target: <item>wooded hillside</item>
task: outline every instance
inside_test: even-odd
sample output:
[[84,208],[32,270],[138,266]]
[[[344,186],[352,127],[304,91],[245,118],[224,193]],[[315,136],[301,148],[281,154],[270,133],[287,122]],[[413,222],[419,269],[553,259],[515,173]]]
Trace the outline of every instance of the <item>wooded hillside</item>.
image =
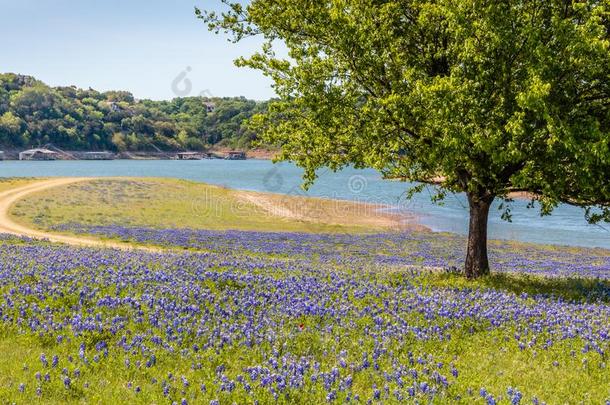
[[213,145],[249,148],[255,135],[245,127],[244,120],[266,108],[266,102],[258,102],[242,98],[218,98],[196,97],[178,98],[168,101],[136,100],[132,94],[126,91],[99,92],[90,88],[86,90],[73,87],[51,87],[33,77],[9,73],[0,75],[0,147],[5,148],[23,148],[52,144],[57,147],[70,150],[102,150],[127,151],[204,149]]

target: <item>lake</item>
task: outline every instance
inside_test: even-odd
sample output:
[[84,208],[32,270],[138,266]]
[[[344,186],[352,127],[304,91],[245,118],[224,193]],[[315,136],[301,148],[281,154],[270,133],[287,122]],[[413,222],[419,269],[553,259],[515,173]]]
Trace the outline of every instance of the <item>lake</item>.
[[[442,206],[430,203],[429,192],[425,191],[408,201],[404,195],[410,184],[402,182],[385,180],[375,171],[348,168],[336,173],[325,170],[319,171],[319,178],[312,188],[307,191],[300,189],[302,170],[289,163],[274,164],[265,160],[226,161],[220,160],[178,161],[162,160],[116,160],[108,161],[0,161],[0,177],[56,177],[79,176],[85,177],[108,176],[162,177],[185,179],[247,190],[351,200],[391,205],[394,210],[413,213],[418,217],[418,222],[434,230],[466,234],[468,229],[468,205],[464,195],[449,195]],[[516,200],[513,204],[513,223],[508,223],[500,219],[500,211],[492,209],[489,224],[489,234],[491,238],[550,244],[602,247],[610,248],[610,224],[590,225],[585,220],[581,209],[566,205],[559,206],[550,217],[540,217],[538,209],[527,209],[527,201]]]

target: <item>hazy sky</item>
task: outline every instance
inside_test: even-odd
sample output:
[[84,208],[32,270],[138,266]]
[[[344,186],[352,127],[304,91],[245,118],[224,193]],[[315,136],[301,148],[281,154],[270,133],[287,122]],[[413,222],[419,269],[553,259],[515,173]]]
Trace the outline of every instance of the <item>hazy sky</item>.
[[194,5],[203,8],[217,7],[219,0],[0,0],[0,72],[12,72],[32,75],[50,85],[74,85],[84,88],[90,87],[102,91],[114,89],[131,91],[138,98],[169,99],[186,93],[185,82],[177,83],[178,95],[172,87],[172,82],[184,71],[192,86],[191,95],[202,93],[215,96],[244,96],[255,99],[268,99],[274,95],[269,80],[256,71],[235,67],[232,60],[241,55],[248,55],[258,48],[257,40],[238,45],[228,43],[226,37],[208,32],[204,23],[194,17]]

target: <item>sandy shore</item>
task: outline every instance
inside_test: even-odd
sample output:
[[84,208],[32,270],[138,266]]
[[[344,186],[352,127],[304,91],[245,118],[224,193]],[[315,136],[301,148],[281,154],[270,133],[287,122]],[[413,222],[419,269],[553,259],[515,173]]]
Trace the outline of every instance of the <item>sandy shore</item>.
[[316,222],[337,225],[356,225],[374,228],[383,228],[395,230],[428,231],[430,229],[418,223],[418,217],[413,214],[401,214],[389,212],[388,206],[380,204],[371,204],[341,200],[307,197],[292,196],[279,194],[244,191],[236,191],[239,198],[248,203],[258,206],[261,210],[269,215],[303,221]]

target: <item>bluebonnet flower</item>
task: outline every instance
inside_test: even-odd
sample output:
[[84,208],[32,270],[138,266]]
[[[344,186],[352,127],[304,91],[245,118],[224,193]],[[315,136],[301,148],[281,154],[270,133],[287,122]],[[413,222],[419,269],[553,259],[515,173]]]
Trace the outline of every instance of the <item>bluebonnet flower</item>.
[[[363,398],[389,401],[415,397],[422,402],[456,398],[449,394],[449,383],[458,385],[458,358],[412,349],[455,342],[456,331],[499,334],[499,344],[514,352],[518,348],[533,357],[536,350],[563,350],[557,343],[567,343],[572,357],[580,359],[582,348],[594,367],[608,353],[610,307],[604,300],[571,301],[543,294],[522,295],[494,288],[421,286],[421,271],[406,266],[444,265],[439,249],[451,256],[454,247],[440,247],[433,237],[411,234],[337,235],[245,233],[131,229],[127,231],[146,242],[168,237],[164,243],[207,247],[206,252],[165,253],[85,249],[54,245],[22,247],[0,245],[0,282],[7,286],[0,300],[0,320],[35,336],[62,336],[62,349],[78,348],[78,356],[61,351],[61,355],[81,361],[82,377],[123,361],[133,381],[151,380],[157,360],[177,365],[169,375],[162,385],[163,395],[190,398],[194,390],[210,393],[248,392],[253,401],[263,392],[266,398],[299,395],[320,395],[315,400],[346,398],[359,401],[355,386]],[[523,261],[507,248],[501,247],[491,253],[504,260],[497,271],[508,271],[509,266],[554,277],[583,273],[610,280],[610,260],[601,253],[571,254],[553,252],[529,255]],[[322,344],[304,349],[290,340],[305,338],[295,325],[308,325],[302,333],[315,334]],[[96,362],[111,358],[104,366],[89,363],[84,342],[88,342]],[[56,297],[74,298],[75,306],[55,306]],[[524,402],[520,392],[511,387],[508,400],[514,403]],[[60,373],[74,378],[73,387],[80,386],[81,371]],[[234,352],[240,357],[238,364],[218,364]],[[57,355],[49,362],[41,355],[42,366],[61,367]],[[206,376],[205,382],[185,379],[191,369],[194,376]],[[35,282],[20,282],[27,273],[36,273]],[[490,403],[496,399],[484,389],[483,400]],[[2,260],[3,256],[31,258],[27,260]],[[408,346],[416,353],[396,349]],[[556,267],[562,258],[565,268]],[[384,270],[392,268],[391,279]],[[369,380],[383,385],[373,387]]]

